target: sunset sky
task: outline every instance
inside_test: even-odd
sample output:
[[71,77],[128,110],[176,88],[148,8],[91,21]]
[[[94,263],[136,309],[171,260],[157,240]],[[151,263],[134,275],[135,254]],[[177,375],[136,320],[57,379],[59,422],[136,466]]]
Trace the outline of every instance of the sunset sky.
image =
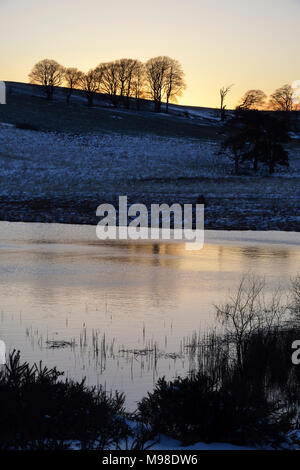
[[180,61],[186,74],[187,89],[180,103],[199,106],[217,106],[219,102],[218,89],[224,85],[235,84],[228,101],[229,106],[234,106],[244,91],[258,87],[269,93],[284,84],[300,79],[300,0],[116,0],[112,2],[99,0],[0,0],[1,27],[0,32],[0,80],[28,81],[27,75],[34,64],[42,58],[52,58],[66,66],[75,66],[85,71],[101,62],[126,57],[137,58],[144,61],[158,55],[168,55]]

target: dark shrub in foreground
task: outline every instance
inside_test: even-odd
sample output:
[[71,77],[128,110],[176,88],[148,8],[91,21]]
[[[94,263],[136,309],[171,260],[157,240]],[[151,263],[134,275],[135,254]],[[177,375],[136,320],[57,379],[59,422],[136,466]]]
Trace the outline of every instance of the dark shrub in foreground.
[[129,430],[124,418],[124,396],[117,393],[113,396],[108,396],[105,391],[85,387],[84,380],[80,383],[58,380],[61,374],[55,369],[42,368],[41,364],[31,367],[26,363],[20,364],[20,354],[14,351],[9,357],[8,363],[0,376],[0,449],[52,449],[67,448],[70,440],[79,441],[81,448],[106,448],[129,434]]
[[[231,350],[226,340],[212,335],[212,341],[205,340],[208,347],[198,344],[198,363],[200,372],[185,378],[178,378],[169,383],[160,378],[153,392],[148,394],[138,405],[138,415],[140,420],[149,423],[156,432],[165,433],[186,443],[199,441],[210,442],[226,442],[238,445],[255,445],[279,447],[287,441],[287,435],[295,426],[297,419],[296,409],[299,409],[300,379],[297,368],[291,363],[291,343],[298,333],[292,328],[283,328],[272,331],[261,330],[248,335],[243,346],[244,358],[242,367],[230,354]],[[223,353],[219,350],[222,343]]]
[[147,421],[156,431],[165,433],[186,443],[201,441],[208,442],[226,442],[238,445],[264,445],[268,444],[276,446],[285,441],[287,432],[291,429],[293,413],[285,412],[279,401],[269,400],[266,396],[263,387],[258,388],[239,378],[234,378],[218,390],[206,375],[199,374],[194,377],[183,379],[179,378],[168,384],[163,378],[159,380],[154,391],[141,401],[139,405],[139,413],[140,419]]

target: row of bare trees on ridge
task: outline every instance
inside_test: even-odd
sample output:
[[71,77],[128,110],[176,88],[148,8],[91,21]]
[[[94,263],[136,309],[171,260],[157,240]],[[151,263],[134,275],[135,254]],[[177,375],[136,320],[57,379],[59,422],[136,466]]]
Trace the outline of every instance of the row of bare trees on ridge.
[[35,64],[29,75],[30,83],[42,85],[48,100],[52,99],[55,87],[63,85],[66,87],[66,99],[69,104],[74,89],[80,89],[84,91],[88,101],[88,105],[92,106],[96,93],[102,93],[108,96],[112,104],[116,108],[121,102],[125,107],[130,108],[130,102],[134,99],[138,108],[141,99],[151,99],[154,103],[154,110],[160,113],[162,101],[166,101],[166,112],[168,112],[169,102],[177,102],[177,97],[181,96],[183,91],[186,87],[183,70],[180,63],[176,60],[166,56],[160,56],[148,60],[145,64],[138,60],[126,58],[100,64],[95,68],[84,73],[74,67],[65,68],[53,59],[44,59]]
[[[300,110],[298,100],[295,100],[295,91],[291,85],[286,84],[275,90],[275,92],[270,95],[269,99],[265,92],[259,89],[248,90],[240,100],[236,107],[236,110],[241,111],[268,110],[285,112],[298,111]],[[220,111],[221,119],[224,120],[226,108],[225,100],[234,85],[220,88]]]
[[[145,64],[138,60],[125,58],[101,64],[85,73],[74,67],[65,68],[54,60],[44,59],[35,64],[29,75],[30,83],[42,85],[48,99],[52,99],[55,87],[64,85],[66,89],[66,99],[69,104],[74,89],[80,89],[84,91],[88,101],[88,105],[92,106],[96,93],[106,94],[115,108],[120,104],[128,108],[133,99],[139,109],[140,99],[151,99],[154,103],[154,110],[160,113],[163,100],[166,104],[165,109],[168,113],[169,102],[176,102],[186,88],[183,69],[178,61],[167,56],[160,56],[149,59]],[[246,92],[235,108],[241,111],[252,110],[273,110],[286,112],[300,110],[299,104],[294,99],[294,90],[291,85],[287,84],[279,88],[269,98],[261,89],[253,89]],[[225,101],[233,85],[220,88],[220,114],[221,120],[225,119],[226,106]]]

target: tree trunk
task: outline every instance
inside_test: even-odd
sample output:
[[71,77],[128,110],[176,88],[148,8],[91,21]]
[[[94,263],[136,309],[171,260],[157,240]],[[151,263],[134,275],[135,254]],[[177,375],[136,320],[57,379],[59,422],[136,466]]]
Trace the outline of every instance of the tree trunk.
[[49,87],[47,87],[46,90],[47,96],[47,100],[52,100],[53,90]]
[[167,97],[166,106],[166,112],[168,115],[169,109],[169,97]]
[[221,96],[220,111],[220,115],[221,121],[224,121],[225,115],[224,110],[225,112],[224,107],[224,100],[223,96]]
[[118,106],[118,96],[116,95],[112,95],[112,101],[114,108],[117,108]]
[[160,113],[161,111],[161,102],[159,101],[155,101],[154,106],[154,108],[155,112]]
[[242,346],[240,342],[238,342],[236,346],[237,352],[237,363],[239,368],[241,369],[242,367]]
[[93,106],[93,96],[94,95],[90,94],[88,96],[88,106]]

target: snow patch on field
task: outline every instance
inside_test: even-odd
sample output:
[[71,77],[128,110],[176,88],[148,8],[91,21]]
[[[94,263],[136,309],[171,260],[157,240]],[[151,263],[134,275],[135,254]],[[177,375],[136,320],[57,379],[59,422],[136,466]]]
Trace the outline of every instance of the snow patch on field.
[[0,219],[5,220],[94,224],[98,222],[95,214],[97,206],[104,202],[116,203],[118,195],[128,195],[130,203],[142,202],[148,205],[156,202],[175,203],[196,203],[200,194],[205,196],[206,211],[205,220],[206,228],[233,230],[278,230],[299,231],[299,206],[300,148],[291,145],[290,156],[290,168],[278,170],[272,178],[267,175],[243,176],[232,175],[233,162],[218,155],[219,143],[189,138],[163,137],[151,135],[123,135],[119,133],[78,135],[48,133],[0,126],[0,196],[1,200]]
[[[150,179],[176,180],[180,178],[204,178],[225,177],[230,175],[232,165],[230,161],[225,162],[217,154],[219,144],[191,139],[151,136],[132,136],[117,134],[96,134],[76,136],[16,129],[2,126],[0,132],[1,195],[19,193],[39,195],[63,194],[70,193],[79,195],[84,192],[95,193],[99,187],[115,188],[116,181],[146,181]],[[291,165],[293,172],[281,172],[277,175],[297,176],[299,169],[299,155]]]
[[32,193],[36,196],[45,192],[58,194],[69,192],[79,194],[86,191],[97,191],[97,187],[111,183],[115,184],[117,180],[140,180],[152,178],[163,178],[194,177],[204,174],[214,176],[222,174],[226,171],[221,164],[219,157],[215,155],[217,148],[215,144],[191,139],[165,138],[153,136],[132,136],[116,134],[75,136],[7,128],[0,128],[1,194],[19,192]]

